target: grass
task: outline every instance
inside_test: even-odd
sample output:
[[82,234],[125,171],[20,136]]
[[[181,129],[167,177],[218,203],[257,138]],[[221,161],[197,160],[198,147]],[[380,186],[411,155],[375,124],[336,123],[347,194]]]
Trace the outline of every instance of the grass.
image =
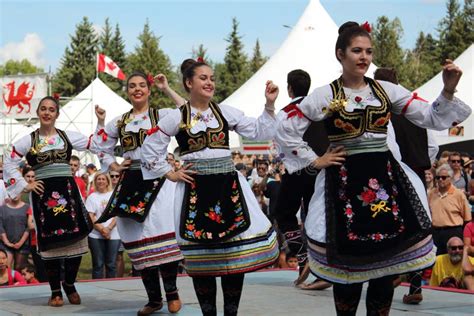
[[[77,278],[77,280],[87,280],[92,279],[92,260],[90,250],[87,254],[82,257],[82,259]],[[130,260],[127,253],[124,250],[124,266],[125,264],[124,273],[124,277],[130,276],[129,275],[130,270],[131,272],[132,266]]]

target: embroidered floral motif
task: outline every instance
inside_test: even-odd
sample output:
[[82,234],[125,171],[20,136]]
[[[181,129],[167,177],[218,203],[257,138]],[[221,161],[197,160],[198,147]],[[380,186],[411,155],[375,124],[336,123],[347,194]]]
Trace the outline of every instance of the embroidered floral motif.
[[55,217],[61,213],[65,213],[69,210],[66,208],[67,202],[65,198],[56,191],[53,191],[51,195],[45,203],[45,206],[46,204],[48,210],[52,210]]
[[211,141],[210,145],[212,146],[225,145],[225,133],[221,131],[218,135],[214,134],[211,137]]
[[188,141],[189,147],[191,151],[199,150],[205,147],[205,139],[201,137],[199,138],[193,139],[189,139]]
[[[363,191],[357,197],[362,203],[362,207],[370,206],[370,210],[372,211],[372,218],[374,218],[381,212],[387,213],[391,212],[395,221],[399,223],[398,231],[390,234],[386,233],[383,234],[379,232],[365,235],[359,235],[352,231],[352,225],[354,221],[354,216],[356,216],[352,206],[351,201],[346,195],[347,181],[347,170],[344,165],[340,169],[339,174],[342,184],[338,193],[339,199],[345,202],[344,214],[346,218],[347,238],[350,240],[359,240],[364,241],[371,240],[377,242],[395,237],[405,230],[402,218],[398,216],[399,214],[399,210],[396,198],[398,191],[393,179],[391,163],[388,160],[387,165],[387,174],[392,183],[392,193],[390,197],[386,190],[380,184],[378,180],[374,178],[370,178],[368,182],[368,187],[364,186]],[[391,197],[391,207],[387,206],[388,202]]]
[[383,117],[378,118],[374,123],[375,126],[380,127],[387,125],[390,119],[391,115],[391,113],[387,113],[387,115]]
[[[130,214],[134,214],[143,215],[145,211],[146,206],[150,199],[152,192],[147,192],[144,196],[143,201],[139,201],[136,205],[128,205],[125,203],[120,204],[119,208],[125,212]],[[109,209],[115,209],[118,201],[122,185],[122,182],[120,182],[114,195]],[[159,181],[155,180],[153,183],[153,188],[150,190],[154,190],[159,184]],[[140,192],[136,191],[131,195],[136,197]],[[131,196],[128,196],[127,199],[130,200]]]
[[356,128],[351,124],[347,122],[345,122],[340,119],[336,119],[335,121],[334,119],[334,125],[337,127],[342,129],[347,132],[351,132],[356,131]]
[[[232,194],[230,198],[233,204],[234,222],[225,230],[215,235],[211,232],[208,232],[203,229],[196,229],[195,219],[197,215],[197,206],[196,206],[198,199],[195,182],[191,184],[189,199],[189,212],[185,224],[185,229],[184,234],[190,238],[199,239],[205,239],[209,240],[224,237],[239,227],[245,224],[245,219],[241,202],[240,201],[240,196],[236,180],[234,180],[232,184]],[[219,224],[226,224],[222,217],[222,211],[220,201],[218,201],[215,206],[210,208],[204,215],[211,220]]]

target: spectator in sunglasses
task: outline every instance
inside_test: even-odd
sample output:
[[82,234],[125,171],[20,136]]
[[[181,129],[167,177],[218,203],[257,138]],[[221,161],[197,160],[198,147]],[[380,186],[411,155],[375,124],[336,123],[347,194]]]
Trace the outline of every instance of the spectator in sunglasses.
[[451,168],[452,168],[453,172],[452,184],[457,188],[461,190],[465,193],[469,192],[468,185],[469,185],[470,177],[463,169],[464,162],[461,158],[461,154],[458,152],[452,152],[449,157],[448,161]]
[[463,225],[471,220],[470,206],[464,193],[452,184],[452,180],[454,172],[449,165],[445,164],[439,167],[436,171],[435,180],[437,187],[430,191],[428,197],[429,203],[432,213],[433,237],[434,242],[437,248],[437,255],[447,254],[446,244],[449,239],[455,236],[462,239],[463,235]]
[[[463,257],[464,243],[459,237],[451,237],[447,243],[447,254],[437,256],[430,280],[430,286],[436,286],[463,289],[474,290],[474,278],[472,273],[466,273],[463,270]],[[471,267],[474,263],[474,258],[468,257],[467,259]]]

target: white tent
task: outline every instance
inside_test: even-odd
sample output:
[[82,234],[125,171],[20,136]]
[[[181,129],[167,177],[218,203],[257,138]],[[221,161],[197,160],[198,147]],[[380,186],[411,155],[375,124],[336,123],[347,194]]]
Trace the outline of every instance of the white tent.
[[[276,105],[277,111],[290,102],[286,91],[287,83],[287,73],[295,69],[303,69],[309,73],[312,81],[311,89],[330,83],[341,75],[342,68],[335,56],[335,45],[338,35],[338,27],[318,0],[311,0],[297,23],[281,46],[261,68],[244,84],[222,103],[242,109],[248,116],[257,117],[262,113],[265,102],[264,92],[266,80],[271,80],[278,85],[280,90]],[[239,147],[240,143],[236,134],[231,133],[231,147]],[[372,76],[376,67],[372,64],[367,75]]]
[[[458,66],[463,70],[463,74],[457,87],[458,92],[454,95],[472,107],[474,106],[473,90],[474,50],[474,43],[469,48],[460,55],[454,62]],[[470,115],[467,120],[458,126],[463,127],[463,135],[457,136],[449,135],[449,130],[439,131],[433,131],[438,145],[446,145],[448,144],[474,140],[474,116]],[[431,102],[433,102],[440,94],[443,88],[442,72],[441,72],[416,90],[419,96]]]

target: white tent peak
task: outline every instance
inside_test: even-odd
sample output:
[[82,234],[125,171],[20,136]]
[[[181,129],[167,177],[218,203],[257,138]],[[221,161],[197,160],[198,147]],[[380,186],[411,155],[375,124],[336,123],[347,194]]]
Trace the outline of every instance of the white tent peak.
[[[472,108],[474,105],[473,91],[472,84],[473,86],[474,54],[474,43],[459,56],[453,63],[460,67],[463,73],[457,87],[458,92],[454,95],[467,104]],[[470,115],[465,121],[460,124],[464,129],[464,136],[449,136],[449,130],[439,131],[433,131],[437,144],[442,145],[470,140],[474,140],[474,116]],[[414,91],[422,98],[432,103],[440,94],[443,88],[442,71],[434,77]]]
[[[310,91],[320,86],[328,84],[340,76],[342,72],[342,68],[335,55],[335,45],[338,35],[338,27],[318,0],[311,0],[298,21],[280,47],[262,67],[245,83],[222,103],[242,109],[247,116],[257,117],[262,113],[265,100],[264,93],[266,80],[271,80],[278,85],[280,90],[276,105],[277,110],[288,104],[290,100],[286,92],[287,82],[287,73],[295,69],[301,69],[306,71],[310,74],[312,82]],[[239,145],[234,133],[231,137],[231,146],[235,147]],[[367,75],[372,76],[376,67],[372,64]]]

